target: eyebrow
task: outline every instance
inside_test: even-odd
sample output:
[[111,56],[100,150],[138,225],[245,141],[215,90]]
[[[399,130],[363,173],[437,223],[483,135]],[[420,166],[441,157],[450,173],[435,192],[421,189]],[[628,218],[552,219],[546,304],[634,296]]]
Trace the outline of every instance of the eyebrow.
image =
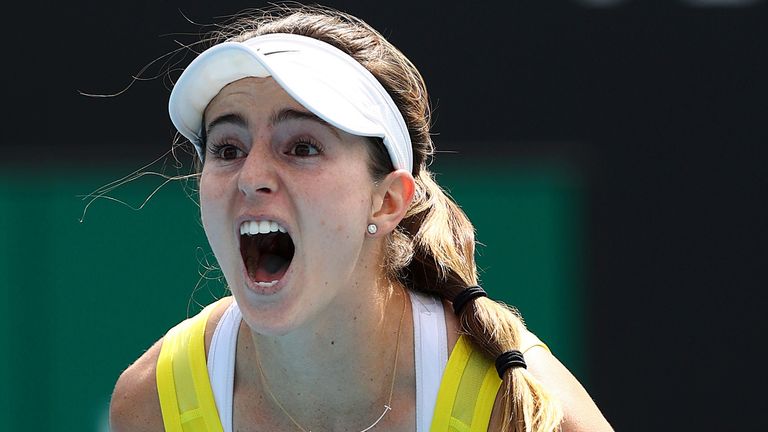
[[[276,112],[270,117],[269,122],[270,126],[275,126],[280,123],[292,120],[306,120],[313,121],[328,128],[333,134],[340,138],[337,129],[313,113],[307,111],[303,111],[290,108],[285,108]],[[217,117],[208,124],[205,130],[207,136],[213,128],[225,124],[229,124],[245,128],[248,128],[248,120],[239,114],[231,113]]]
[[270,119],[270,125],[274,126],[282,122],[293,120],[306,120],[313,121],[328,128],[333,134],[340,138],[337,129],[313,113],[307,111],[303,111],[290,108],[285,108],[273,114]]
[[209,135],[211,130],[215,127],[221,125],[226,124],[230,124],[241,127],[246,128],[248,127],[248,123],[246,119],[238,114],[230,113],[218,117],[213,120],[209,123],[205,129],[205,134]]

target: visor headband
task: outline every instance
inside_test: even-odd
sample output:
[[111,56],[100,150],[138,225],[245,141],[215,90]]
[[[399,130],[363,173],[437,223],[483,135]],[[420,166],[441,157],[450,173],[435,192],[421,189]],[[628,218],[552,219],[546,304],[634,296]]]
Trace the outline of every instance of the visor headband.
[[410,136],[403,117],[389,94],[375,77],[364,67],[349,55],[331,45],[313,38],[291,34],[267,34],[240,42],[225,42],[209,48],[192,61],[174,85],[169,102],[170,118],[176,129],[194,145],[201,160],[205,158],[202,139],[204,111],[212,99],[228,84],[246,77],[272,77],[287,93],[308,110],[333,126],[350,134],[367,137],[378,137],[382,139],[395,169],[413,170],[413,158]]

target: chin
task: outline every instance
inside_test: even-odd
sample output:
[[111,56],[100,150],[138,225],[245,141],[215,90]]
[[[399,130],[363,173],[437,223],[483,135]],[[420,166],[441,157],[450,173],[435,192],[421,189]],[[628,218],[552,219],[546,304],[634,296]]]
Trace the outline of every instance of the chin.
[[243,319],[246,323],[252,332],[260,335],[272,337],[279,337],[288,335],[302,326],[303,321],[289,314],[282,313],[279,307],[272,310],[254,310],[249,307],[244,308],[240,307],[243,314]]
[[301,307],[301,302],[296,296],[290,285],[282,281],[268,290],[252,289],[246,282],[240,286],[239,292],[232,291],[243,316],[243,319],[253,332],[266,336],[284,336],[296,330],[306,323],[307,319],[301,319],[308,312]]

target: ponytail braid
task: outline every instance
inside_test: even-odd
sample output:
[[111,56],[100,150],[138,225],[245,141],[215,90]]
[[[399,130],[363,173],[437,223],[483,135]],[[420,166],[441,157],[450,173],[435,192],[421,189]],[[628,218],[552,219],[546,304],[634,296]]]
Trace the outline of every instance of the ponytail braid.
[[[429,192],[411,207],[416,211],[404,219],[402,224],[413,244],[412,260],[401,272],[401,279],[413,289],[442,297],[451,301],[467,287],[478,283],[476,266],[474,260],[474,227],[461,209],[433,180],[426,168],[422,168],[416,182],[418,187]],[[558,403],[526,368],[512,368],[503,373],[501,389],[502,395],[502,432],[548,432],[558,430],[562,417],[562,413]],[[478,297],[466,304],[459,312],[460,331],[491,358],[497,358],[504,352],[521,349],[522,334],[526,331],[522,318],[516,309],[485,297]],[[389,248],[395,250],[405,248],[401,246]],[[390,241],[400,241],[398,237]]]

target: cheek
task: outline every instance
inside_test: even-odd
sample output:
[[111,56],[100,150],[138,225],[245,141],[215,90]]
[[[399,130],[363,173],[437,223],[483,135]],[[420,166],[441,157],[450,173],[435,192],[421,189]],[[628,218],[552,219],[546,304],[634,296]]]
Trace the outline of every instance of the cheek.
[[222,226],[220,218],[224,216],[226,211],[227,206],[223,203],[227,198],[227,190],[225,182],[215,176],[209,174],[204,170],[200,178],[199,193],[201,217],[205,231],[210,237],[212,233],[210,229]]
[[372,189],[369,179],[349,176],[345,176],[334,173],[328,178],[316,178],[302,192],[301,202],[309,203],[307,208],[328,236],[337,238],[349,238],[352,233],[364,233],[371,211],[371,203]]

